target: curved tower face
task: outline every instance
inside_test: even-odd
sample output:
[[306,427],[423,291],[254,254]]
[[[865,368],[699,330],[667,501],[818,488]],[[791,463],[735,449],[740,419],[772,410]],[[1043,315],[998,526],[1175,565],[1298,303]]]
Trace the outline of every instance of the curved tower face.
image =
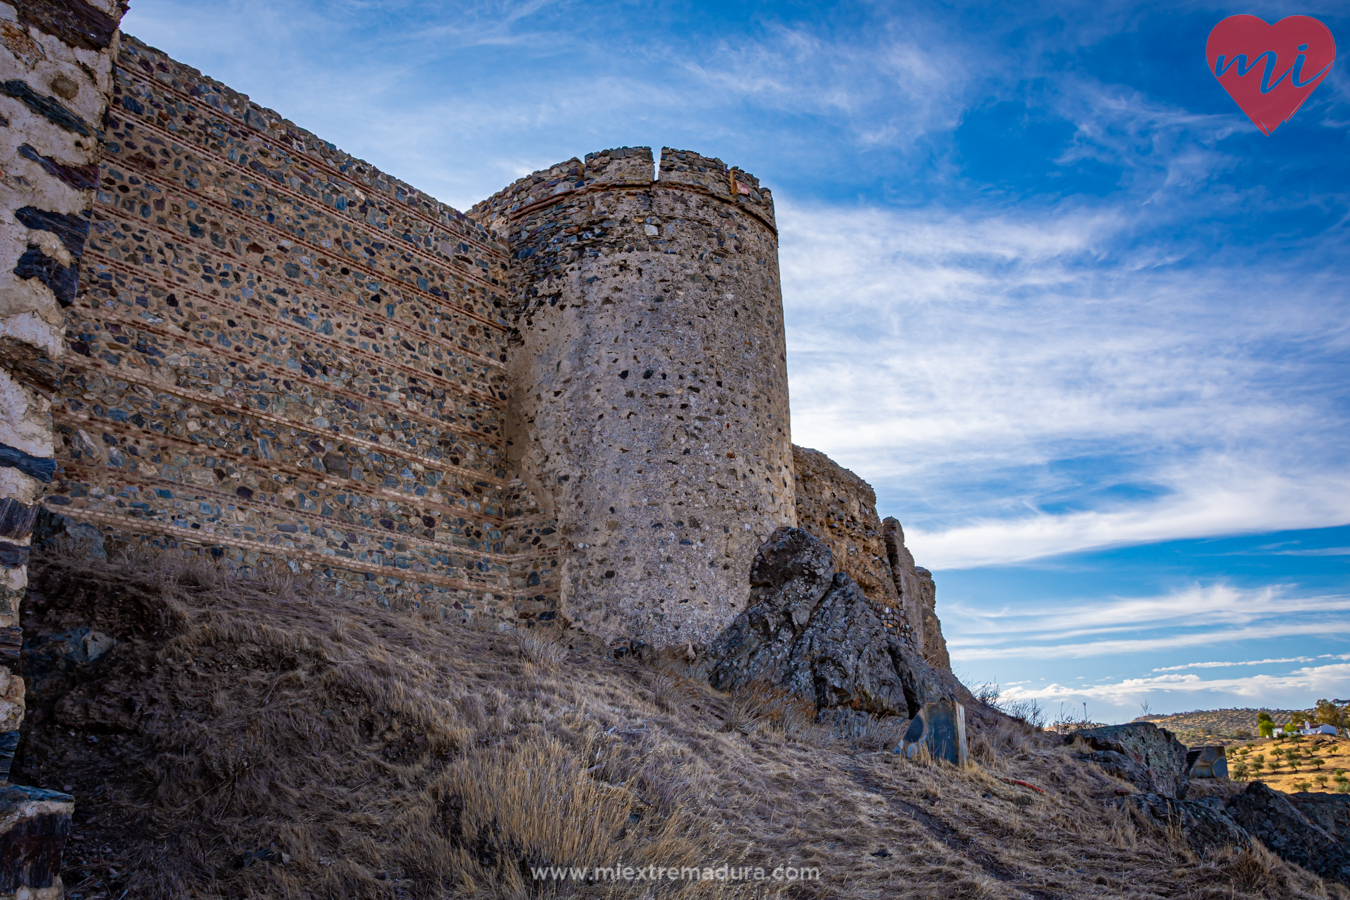
[[561,607],[570,620],[608,639],[638,639],[658,646],[708,642],[746,605],[753,553],[776,527],[795,523],[784,331],[772,199],[753,177],[695,153],[663,149],[658,181],[648,148],[621,148],[576,159],[526,177],[469,212],[508,239],[511,254],[511,316],[517,329],[507,361],[511,396],[507,438],[510,461],[558,524],[562,536]]

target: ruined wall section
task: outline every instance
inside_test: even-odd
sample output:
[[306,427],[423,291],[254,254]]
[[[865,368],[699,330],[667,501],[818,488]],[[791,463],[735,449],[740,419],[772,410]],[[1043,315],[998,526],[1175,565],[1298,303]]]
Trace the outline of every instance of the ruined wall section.
[[436,605],[455,618],[536,616],[555,604],[544,589],[516,591],[517,568],[532,566],[531,552],[507,547],[509,494],[503,427],[506,390],[505,249],[499,240],[473,221],[161,53],[128,37],[118,57],[102,167],[79,295],[69,310],[65,375],[54,410],[60,441],[53,509],[109,531],[158,544],[197,543],[244,566],[275,559],[385,600]]
[[831,548],[835,568],[853,579],[870,599],[886,607],[899,607],[899,597],[892,575],[873,489],[855,473],[840,466],[818,451],[793,445],[793,452],[798,526],[810,532]]
[[936,587],[931,574],[927,569],[916,566],[912,555],[905,545],[903,531],[899,522],[890,516],[882,522],[884,539],[891,568],[907,620],[912,624],[912,634],[916,648],[931,665],[947,671],[951,670],[950,659],[936,612]]
[[929,570],[916,566],[896,518],[879,519],[874,490],[863,479],[829,459],[822,452],[793,445],[798,527],[804,528],[831,548],[836,569],[850,576],[882,611],[883,622],[909,641],[930,664],[950,672],[950,661],[935,608],[936,587]]
[[527,177],[469,211],[507,240],[512,257],[510,381],[513,389],[508,436],[512,468],[536,490],[546,513],[556,516],[561,536],[560,594],[564,615],[596,634],[663,645],[708,642],[744,607],[753,553],[777,526],[795,524],[783,321],[771,196],[752,179],[714,159],[663,149],[659,182],[648,148],[623,148],[574,159]]

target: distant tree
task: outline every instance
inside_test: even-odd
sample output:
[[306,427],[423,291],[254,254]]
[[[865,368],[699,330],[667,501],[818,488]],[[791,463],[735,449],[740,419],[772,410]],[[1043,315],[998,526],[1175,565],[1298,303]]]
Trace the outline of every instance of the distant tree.
[[1350,793],[1350,780],[1345,781],[1338,781],[1335,788],[1337,793]]
[[1237,762],[1233,768],[1232,773],[1233,779],[1237,781],[1246,781],[1250,773],[1248,766],[1245,762]]
[[1295,723],[1291,721],[1283,726],[1282,730],[1285,734],[1290,736],[1294,735],[1298,727]]
[[1327,785],[1328,779],[1327,775],[1323,774],[1319,774],[1314,777],[1314,780],[1317,784],[1319,788],[1323,788]]
[[1294,787],[1301,792],[1306,792],[1310,790],[1311,784],[1305,780],[1301,780],[1294,782]]
[[1316,756],[1312,756],[1307,760],[1319,771],[1326,762],[1323,758]]
[[1258,715],[1257,719],[1258,727],[1258,732],[1262,738],[1267,738],[1272,737],[1275,731],[1275,725],[1269,713],[1262,710]]
[[1339,705],[1334,701],[1319,699],[1314,707],[1313,720],[1317,723],[1331,725],[1343,733],[1350,725],[1350,707]]

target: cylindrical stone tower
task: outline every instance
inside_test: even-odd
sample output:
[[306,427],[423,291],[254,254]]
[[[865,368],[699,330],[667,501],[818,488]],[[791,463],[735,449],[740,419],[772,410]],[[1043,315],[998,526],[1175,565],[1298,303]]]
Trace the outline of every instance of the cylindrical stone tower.
[[663,149],[658,180],[649,148],[622,148],[575,159],[522,179],[469,212],[509,240],[515,327],[507,364],[511,390],[507,437],[510,461],[556,521],[562,536],[561,608],[573,622],[608,639],[638,639],[657,646],[708,642],[746,605],[750,564],[758,547],[777,526],[796,524],[783,319],[772,199],[752,176],[695,153]]

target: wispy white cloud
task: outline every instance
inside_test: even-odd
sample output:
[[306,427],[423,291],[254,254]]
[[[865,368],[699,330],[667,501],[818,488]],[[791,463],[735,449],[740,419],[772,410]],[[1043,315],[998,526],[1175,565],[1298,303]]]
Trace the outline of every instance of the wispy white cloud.
[[1222,668],[1282,664],[1294,662],[1313,662],[1319,659],[1350,659],[1350,654],[1320,654],[1316,657],[1304,656],[1241,661],[1236,662],[1222,661],[1194,662],[1176,666],[1154,668],[1152,672],[1164,672],[1181,671],[1194,668]]
[[1084,699],[1103,701],[1121,710],[1158,695],[1172,695],[1171,704],[1180,706],[1175,695],[1189,695],[1191,704],[1200,707],[1222,705],[1225,700],[1239,699],[1258,706],[1274,707],[1287,704],[1299,708],[1311,706],[1309,698],[1343,696],[1350,687],[1350,664],[1343,663],[1303,668],[1280,674],[1260,674],[1242,677],[1207,679],[1195,674],[1174,674],[1125,679],[1112,683],[1087,686],[1068,686],[1054,683],[1041,687],[1011,686],[1003,693],[1007,699],[1021,699],[1077,701]]
[[[1327,526],[1350,522],[1350,462],[1332,450],[1339,425],[1338,390],[1325,390],[1348,332],[1343,316],[1350,285],[1269,267],[1235,274],[1236,259],[1206,266],[1175,264],[1188,250],[1184,240],[1161,252],[1130,244],[1145,215],[1137,210],[1070,205],[1029,214],[995,210],[985,215],[805,206],[780,203],[795,441],[824,450],[873,482],[885,511],[903,519],[916,554],[929,568],[956,568],[1023,561],[1078,550],[1199,536]],[[1266,296],[1270,302],[1230,303],[1235,276],[1248,300]],[[1272,347],[1298,347],[1297,357]]]
[[950,639],[952,646],[966,647],[1026,639],[1027,636],[1069,638],[1125,632],[1156,631],[1193,626],[1211,626],[1217,619],[1229,626],[1245,626],[1274,617],[1286,619],[1302,615],[1350,612],[1350,595],[1302,596],[1279,586],[1245,590],[1224,584],[1194,586],[1155,597],[1129,598],[1094,597],[1091,604],[1078,599],[1068,603],[986,609],[973,608],[956,602],[948,607],[948,616],[961,624],[961,634]]

